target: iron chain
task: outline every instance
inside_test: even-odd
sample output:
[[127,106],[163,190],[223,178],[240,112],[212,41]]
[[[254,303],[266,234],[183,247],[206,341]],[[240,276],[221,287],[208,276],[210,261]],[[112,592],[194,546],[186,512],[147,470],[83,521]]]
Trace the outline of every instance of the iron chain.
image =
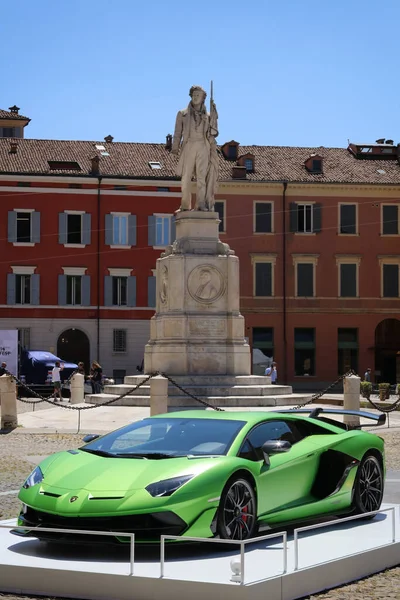
[[167,374],[159,372],[157,374],[162,376],[166,378],[169,382],[186,395],[190,397],[196,401],[202,404],[207,407],[217,411],[224,411],[224,409],[212,405],[204,400],[201,399],[192,394],[186,390],[175,381],[169,376]]
[[291,408],[293,409],[290,410],[296,410],[316,401],[324,395],[331,389],[336,386],[339,382],[343,381],[345,377],[356,374],[353,370],[349,370],[349,371],[339,377],[326,388],[323,390],[311,396],[311,397],[308,401]]

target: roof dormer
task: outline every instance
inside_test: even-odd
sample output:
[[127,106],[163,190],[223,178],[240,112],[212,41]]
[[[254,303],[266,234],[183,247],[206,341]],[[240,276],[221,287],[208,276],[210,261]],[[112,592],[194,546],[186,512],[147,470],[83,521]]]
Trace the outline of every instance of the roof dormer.
[[24,128],[30,121],[30,119],[24,116],[19,114],[19,108],[15,105],[11,107],[10,106],[9,111],[1,110],[0,108],[0,138],[24,138]]
[[228,142],[223,145],[221,149],[225,159],[233,161],[236,161],[238,157],[238,153],[239,143],[233,140],[229,142]]
[[313,153],[306,159],[304,163],[305,167],[309,173],[318,174],[322,174],[323,172],[323,157],[317,154]]
[[238,166],[245,167],[246,171],[246,173],[254,173],[255,171],[255,155],[251,153],[247,153],[243,155],[237,160],[237,162]]

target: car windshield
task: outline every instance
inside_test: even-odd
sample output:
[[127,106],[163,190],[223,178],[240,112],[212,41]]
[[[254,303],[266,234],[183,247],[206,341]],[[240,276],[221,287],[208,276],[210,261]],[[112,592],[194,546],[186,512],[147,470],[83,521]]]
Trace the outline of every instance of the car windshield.
[[149,418],[129,425],[123,428],[110,433],[89,443],[81,448],[83,451],[108,457],[154,459],[169,458],[181,456],[198,456],[221,455],[226,454],[235,438],[246,422],[237,420],[200,418],[172,418]]

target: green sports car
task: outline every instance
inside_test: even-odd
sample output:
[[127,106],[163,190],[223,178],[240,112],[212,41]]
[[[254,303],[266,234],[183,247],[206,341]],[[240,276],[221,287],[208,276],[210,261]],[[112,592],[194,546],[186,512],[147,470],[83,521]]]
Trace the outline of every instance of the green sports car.
[[90,442],[76,450],[65,451],[49,456],[29,475],[18,495],[23,505],[17,524],[30,529],[15,528],[12,533],[31,536],[44,540],[91,542],[126,542],[130,539],[123,535],[112,537],[35,531],[35,527],[134,533],[137,542],[159,542],[161,535],[208,538],[213,536],[239,540],[254,537],[258,530],[274,528],[322,515],[337,515],[345,513],[368,513],[379,509],[382,501],[384,482],[384,442],[379,436],[358,429],[352,429],[332,418],[332,414],[356,414],[382,425],[386,415],[317,408],[271,412],[218,412],[199,410],[175,412],[144,419],[102,436],[88,436],[83,440]]

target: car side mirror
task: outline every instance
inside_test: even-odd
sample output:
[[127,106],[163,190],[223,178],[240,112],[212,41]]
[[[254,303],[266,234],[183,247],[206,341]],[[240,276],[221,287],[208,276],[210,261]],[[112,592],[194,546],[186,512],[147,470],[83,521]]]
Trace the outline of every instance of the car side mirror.
[[88,443],[100,437],[100,434],[87,434],[83,439],[84,442],[87,443]]
[[268,466],[270,465],[270,461],[269,456],[274,454],[287,452],[291,449],[292,445],[289,441],[277,440],[269,440],[263,444],[262,449],[265,464]]

